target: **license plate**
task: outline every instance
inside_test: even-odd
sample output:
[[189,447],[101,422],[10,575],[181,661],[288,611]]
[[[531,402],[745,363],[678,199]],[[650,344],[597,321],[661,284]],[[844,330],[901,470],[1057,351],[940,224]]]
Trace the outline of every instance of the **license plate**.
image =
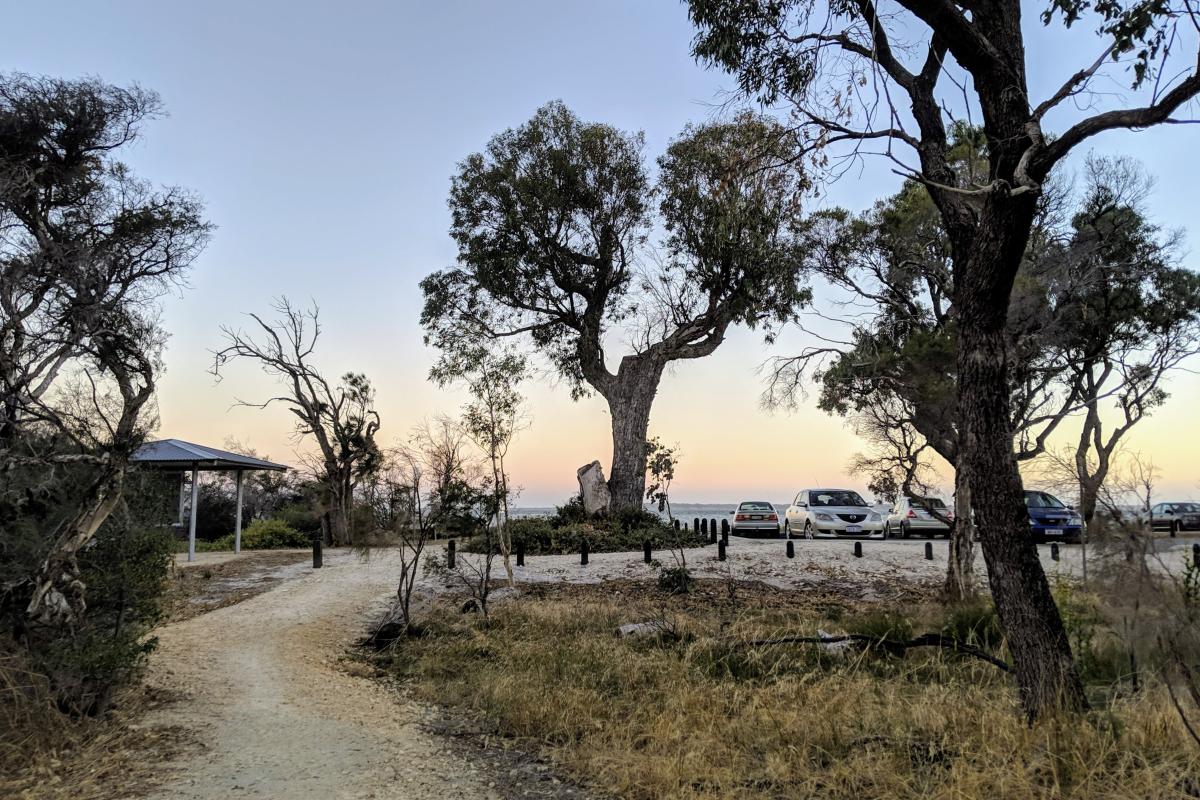
[[1044,535],[1053,536],[1062,535],[1064,530],[1060,529],[1044,529]]
[[760,515],[751,515],[750,518],[752,520],[762,520],[764,516]]
[[862,527],[859,525],[847,525],[845,529],[846,533],[859,533],[862,531]]

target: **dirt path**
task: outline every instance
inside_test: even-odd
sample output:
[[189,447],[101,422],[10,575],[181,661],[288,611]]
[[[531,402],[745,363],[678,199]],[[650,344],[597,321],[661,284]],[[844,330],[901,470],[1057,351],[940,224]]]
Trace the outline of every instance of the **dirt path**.
[[397,575],[386,552],[363,564],[348,553],[328,558],[325,568],[294,579],[248,600],[163,628],[149,681],[166,689],[184,692],[188,698],[156,713],[148,723],[182,725],[195,731],[204,748],[171,767],[176,774],[156,797],[165,798],[443,798],[487,798],[493,794],[486,780],[472,764],[450,752],[442,741],[419,728],[420,708],[402,703],[378,682],[351,674],[339,660],[348,644],[361,635],[364,621],[383,610]]

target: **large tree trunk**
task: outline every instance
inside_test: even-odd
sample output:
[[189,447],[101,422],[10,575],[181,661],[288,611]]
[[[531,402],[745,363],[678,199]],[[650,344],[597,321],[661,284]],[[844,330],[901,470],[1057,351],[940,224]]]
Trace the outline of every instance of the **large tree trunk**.
[[608,484],[611,495],[613,509],[641,508],[645,496],[646,476],[646,443],[651,409],[665,365],[658,359],[645,356],[628,356],[623,359],[612,388],[607,394],[612,426],[613,452]]
[[1031,536],[1019,470],[1013,450],[1005,327],[1011,278],[1021,257],[1026,237],[1014,234],[1027,229],[1032,210],[1010,199],[991,198],[981,220],[966,269],[956,270],[956,291],[960,322],[959,361],[960,465],[965,464],[993,599],[1011,651],[1023,708],[1031,719],[1056,709],[1081,709],[1087,705],[1066,633]]
[[976,583],[974,575],[974,526],[971,513],[971,494],[966,469],[960,466],[955,468],[954,524],[950,539],[950,549],[946,578],[943,591],[946,600],[951,603],[960,602],[975,596],[976,591]]

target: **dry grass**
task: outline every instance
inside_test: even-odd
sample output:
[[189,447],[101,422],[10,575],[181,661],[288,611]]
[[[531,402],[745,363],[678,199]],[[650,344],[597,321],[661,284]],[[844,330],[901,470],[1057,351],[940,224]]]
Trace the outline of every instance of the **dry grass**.
[[[661,598],[643,591],[612,595],[613,587],[571,588],[569,600],[543,592],[497,607],[491,628],[449,612],[434,620],[426,637],[400,643],[386,658],[422,698],[472,711],[485,727],[545,747],[566,769],[600,789],[626,798],[1139,798],[1200,797],[1200,755],[1159,686],[1107,698],[1103,708],[1084,717],[1024,725],[1007,678],[988,665],[925,651],[900,658],[862,652],[841,660],[807,647],[750,647],[744,642],[766,636],[834,628],[878,631],[901,621],[878,614],[847,610],[823,600],[817,606],[794,594],[789,602],[755,603],[755,591],[743,591],[736,604]],[[617,625],[656,617],[675,625],[681,638],[668,642],[614,638]]]
[[54,708],[42,677],[26,670],[19,655],[5,652],[0,656],[0,797],[23,800],[107,800],[111,798],[140,796],[157,785],[164,776],[160,765],[189,744],[183,731],[163,728],[141,729],[133,722],[158,700],[142,688],[130,689],[119,696],[115,709],[100,719],[73,719]]

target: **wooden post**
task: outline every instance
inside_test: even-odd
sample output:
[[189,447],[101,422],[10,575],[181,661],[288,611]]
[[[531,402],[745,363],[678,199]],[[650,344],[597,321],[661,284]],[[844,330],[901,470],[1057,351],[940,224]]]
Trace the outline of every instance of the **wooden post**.
[[719,561],[726,561],[726,545],[724,539],[718,541],[718,557]]
[[862,543],[859,541],[855,541],[854,546],[853,553],[856,558],[862,558]]
[[516,563],[519,568],[525,566],[525,545],[523,540],[519,540],[516,544]]
[[648,564],[652,562],[652,546],[650,540],[648,539],[643,541],[644,562]]
[[925,542],[925,560],[933,560],[933,547],[932,542]]
[[581,543],[581,554],[580,563],[582,567],[588,565],[589,555],[588,543],[585,538]]
[[1060,557],[1059,546],[1057,542],[1052,542],[1050,546],[1050,551],[1052,560],[1059,561]]
[[449,569],[454,569],[456,565],[456,539],[449,539],[447,546],[447,565]]
[[795,558],[795,553],[794,542],[789,539],[786,543],[786,554],[787,558]]
[[319,533],[313,536],[313,569],[321,569],[323,565],[323,549],[322,535]]

